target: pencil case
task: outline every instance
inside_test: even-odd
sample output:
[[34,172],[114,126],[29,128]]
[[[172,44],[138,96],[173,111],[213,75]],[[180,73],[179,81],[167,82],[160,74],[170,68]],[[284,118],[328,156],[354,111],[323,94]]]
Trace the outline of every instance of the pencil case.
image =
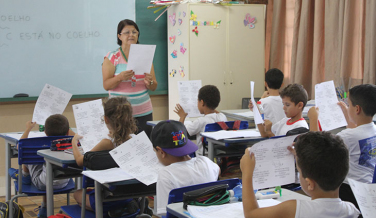
[[[50,150],[53,151],[61,151],[69,149],[73,148],[72,147],[72,137],[68,138],[64,138],[53,140],[51,143]],[[79,142],[78,145],[80,146]]]
[[187,206],[189,205],[204,206],[219,205],[227,203],[230,201],[230,195],[227,189],[229,187],[228,184],[219,184],[221,185],[216,185],[199,189],[196,190],[183,193],[183,208],[187,210]]

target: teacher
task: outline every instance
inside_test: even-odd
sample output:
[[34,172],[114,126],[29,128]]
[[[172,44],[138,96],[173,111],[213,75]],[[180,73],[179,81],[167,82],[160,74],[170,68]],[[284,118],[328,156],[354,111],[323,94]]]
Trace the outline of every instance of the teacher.
[[119,22],[117,30],[117,43],[120,47],[115,50],[110,52],[104,57],[104,61],[102,66],[103,82],[103,86],[105,90],[109,91],[109,97],[126,96],[132,106],[133,112],[133,117],[137,120],[138,133],[144,131],[149,137],[151,132],[152,128],[145,123],[153,120],[151,99],[148,93],[148,89],[154,91],[157,87],[157,81],[156,79],[153,64],[150,72],[145,72],[144,75],[135,75],[134,70],[127,70],[127,66],[131,44],[138,44],[139,42],[140,31],[136,23],[131,20],[126,19]]

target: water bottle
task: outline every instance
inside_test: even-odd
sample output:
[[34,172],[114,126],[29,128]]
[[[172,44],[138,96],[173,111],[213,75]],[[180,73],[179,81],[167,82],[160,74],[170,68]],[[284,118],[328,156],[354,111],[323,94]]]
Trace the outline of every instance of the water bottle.
[[242,201],[242,184],[240,184],[236,186],[231,190],[229,190],[230,196],[232,197],[236,197],[234,198],[238,200],[236,201]]
[[39,125],[39,130],[40,132],[44,132],[45,128],[44,129],[44,125]]
[[261,116],[264,121],[264,110],[261,104],[261,101],[258,101],[257,104],[257,106],[259,110]]

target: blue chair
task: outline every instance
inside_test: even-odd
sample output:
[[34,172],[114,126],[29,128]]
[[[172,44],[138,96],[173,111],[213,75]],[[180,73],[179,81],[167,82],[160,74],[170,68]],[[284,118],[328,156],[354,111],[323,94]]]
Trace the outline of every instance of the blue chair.
[[[28,185],[22,184],[22,164],[31,164],[40,165],[44,164],[44,158],[38,155],[37,156],[37,151],[43,149],[50,149],[51,143],[54,140],[62,138],[73,137],[71,136],[53,136],[49,137],[44,137],[32,138],[20,139],[18,145],[18,157],[19,171],[18,182],[14,180],[16,192],[16,195],[11,198],[11,203],[15,200],[20,197],[46,195],[46,191],[37,189],[33,184]],[[60,194],[67,193],[67,204],[69,204],[69,193],[76,187],[72,179],[70,179],[67,186],[61,189],[54,190],[54,194]],[[12,204],[9,204],[9,217],[13,217]]]
[[[179,188],[171,190],[169,194],[168,204],[180,202],[184,201],[183,200],[183,193],[203,188],[221,184],[228,184],[228,190],[232,189],[236,186],[240,184],[241,184],[241,180],[237,178],[232,178],[234,179],[221,180],[213,182],[206,183],[189,186]],[[167,212],[165,218],[175,218],[176,216]]]
[[375,166],[374,173],[372,183],[376,183],[376,164]]

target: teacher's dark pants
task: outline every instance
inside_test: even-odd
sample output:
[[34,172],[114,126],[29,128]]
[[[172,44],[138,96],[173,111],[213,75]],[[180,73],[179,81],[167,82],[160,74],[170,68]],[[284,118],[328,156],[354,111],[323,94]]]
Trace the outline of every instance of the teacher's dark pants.
[[152,130],[152,126],[146,124],[147,121],[152,121],[153,119],[153,117],[152,112],[151,114],[140,117],[135,117],[136,121],[136,124],[138,129],[136,133],[137,134],[143,131],[145,131],[145,132],[150,139],[151,132]]

